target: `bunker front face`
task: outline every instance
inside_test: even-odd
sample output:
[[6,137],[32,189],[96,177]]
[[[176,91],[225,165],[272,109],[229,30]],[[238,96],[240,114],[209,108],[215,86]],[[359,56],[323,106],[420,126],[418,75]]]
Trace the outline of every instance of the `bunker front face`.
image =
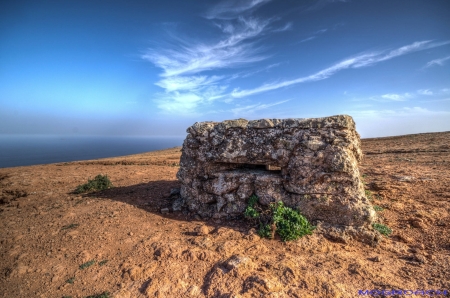
[[259,204],[268,206],[271,202],[282,201],[287,206],[297,209],[311,221],[322,222],[326,225],[338,227],[369,227],[375,218],[375,212],[365,195],[358,168],[362,155],[359,135],[356,131],[353,119],[345,114],[330,117],[303,119],[265,119],[249,121],[244,119],[230,120],[219,122],[197,122],[186,130],[188,134],[183,145],[180,167],[177,177],[181,182],[181,195],[190,211],[196,212],[202,216],[216,218],[241,215],[246,208],[248,198],[254,194],[259,198]]

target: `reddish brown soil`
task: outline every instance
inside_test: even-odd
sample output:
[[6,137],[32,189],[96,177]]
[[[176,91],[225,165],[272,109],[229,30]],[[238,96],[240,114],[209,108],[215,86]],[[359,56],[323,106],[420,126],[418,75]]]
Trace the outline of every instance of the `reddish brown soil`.
[[[84,297],[108,292],[115,297],[356,297],[361,289],[398,289],[409,290],[450,289],[450,132],[362,140],[365,157],[360,168],[368,190],[372,192],[373,204],[385,209],[378,212],[381,221],[393,229],[393,234],[374,247],[354,241],[345,244],[333,242],[316,233],[286,244],[278,240],[261,239],[249,231],[251,227],[245,220],[203,220],[186,212],[161,214],[161,208],[172,206],[169,197],[170,189],[178,186],[176,175],[181,148],[171,149],[123,157],[87,161],[0,169],[0,297]],[[100,173],[108,175],[116,188],[97,193],[78,195],[70,193],[79,185]],[[79,265],[95,261],[90,267],[81,270]]]

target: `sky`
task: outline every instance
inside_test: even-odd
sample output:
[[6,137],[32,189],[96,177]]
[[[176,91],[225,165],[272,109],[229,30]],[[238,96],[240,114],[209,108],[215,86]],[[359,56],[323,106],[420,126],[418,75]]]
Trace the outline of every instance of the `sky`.
[[178,0],[156,1],[81,0],[35,1],[7,0],[0,3],[0,134],[31,134],[141,136],[183,136],[187,127],[199,121],[219,121],[241,118],[251,119],[272,118],[307,118],[346,114],[354,117],[357,131],[365,138],[450,130],[450,2],[446,0],[246,0]]

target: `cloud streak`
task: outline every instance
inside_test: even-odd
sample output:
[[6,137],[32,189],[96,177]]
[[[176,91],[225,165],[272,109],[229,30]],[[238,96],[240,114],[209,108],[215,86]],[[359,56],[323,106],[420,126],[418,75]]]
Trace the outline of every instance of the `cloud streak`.
[[446,63],[444,62],[450,59],[450,56],[448,56],[443,58],[437,59],[433,59],[435,60],[430,61],[426,64],[425,68],[431,67],[436,65],[437,66],[442,66]]
[[[226,96],[225,91],[227,87],[225,78],[221,76],[199,75],[203,72],[239,67],[264,60],[268,56],[261,54],[264,48],[256,45],[260,37],[269,32],[281,32],[289,29],[292,25],[288,23],[285,27],[271,31],[270,24],[273,20],[255,18],[248,14],[258,7],[271,0],[240,0],[222,2],[210,9],[206,15],[206,19],[215,20],[212,24],[218,27],[222,32],[222,38],[214,42],[194,42],[175,36],[176,46],[164,49],[150,49],[140,57],[144,60],[150,62],[162,70],[161,79],[154,84],[164,89],[164,93],[158,93],[155,101],[158,107],[166,112],[187,114],[193,113],[199,105],[206,104]],[[248,13],[245,17],[241,13]]]
[[236,89],[230,95],[235,98],[240,98],[289,86],[302,83],[323,80],[328,78],[340,71],[351,68],[358,68],[371,66],[381,62],[385,61],[404,55],[415,52],[440,46],[450,43],[450,41],[441,42],[423,41],[419,41],[393,50],[361,54],[351,58],[346,59],[325,69],[308,76],[286,81],[268,83],[253,89],[242,90]]
[[233,0],[231,1],[224,1],[209,9],[205,16],[208,19],[223,19],[227,20],[236,18],[239,15],[245,12],[250,12],[256,8],[272,0]]
[[240,107],[240,106],[235,108],[231,110],[236,116],[241,115],[246,115],[251,114],[255,111],[257,111],[265,109],[290,101],[290,99],[286,100],[280,101],[274,103],[268,104],[263,104],[259,103]]

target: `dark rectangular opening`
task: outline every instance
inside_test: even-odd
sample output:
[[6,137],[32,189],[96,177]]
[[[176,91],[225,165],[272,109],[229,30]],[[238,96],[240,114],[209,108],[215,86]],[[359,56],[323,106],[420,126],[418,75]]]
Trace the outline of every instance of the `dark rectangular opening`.
[[265,171],[273,173],[281,173],[281,167],[276,166],[272,165],[260,164],[256,164],[236,163],[221,163],[224,165],[232,166],[232,169],[229,170],[252,170]]

